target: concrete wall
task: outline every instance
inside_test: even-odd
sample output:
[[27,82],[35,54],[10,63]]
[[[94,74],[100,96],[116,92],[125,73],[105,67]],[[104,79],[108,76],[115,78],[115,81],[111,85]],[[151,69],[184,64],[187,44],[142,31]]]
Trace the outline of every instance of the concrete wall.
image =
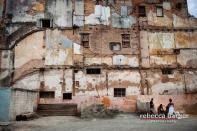
[[15,120],[17,115],[19,115],[23,113],[31,112],[35,112],[37,108],[38,100],[38,93],[35,91],[19,89],[12,89],[10,103],[10,112],[9,116],[10,120]]
[[0,88],[0,101],[1,99],[0,104],[0,121],[9,121],[9,116],[10,104],[11,94],[11,90],[8,88]]
[[17,115],[19,115],[23,113],[32,112],[33,112],[36,110],[38,102],[38,93],[35,91],[26,90],[20,89],[2,88],[0,90],[0,100],[1,98],[0,107],[0,121],[6,121],[15,120]]

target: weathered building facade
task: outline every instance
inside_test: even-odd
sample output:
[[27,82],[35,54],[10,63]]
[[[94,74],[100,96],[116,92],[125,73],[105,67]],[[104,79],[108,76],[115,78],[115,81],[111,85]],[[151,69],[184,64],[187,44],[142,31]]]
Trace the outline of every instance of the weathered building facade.
[[187,4],[187,0],[0,0],[1,34],[1,73],[0,77],[1,81],[1,86],[39,91],[38,104],[69,103],[77,103],[79,109],[87,106],[93,103],[102,103],[110,108],[115,108],[123,111],[130,112],[136,111],[137,102],[149,101],[153,96],[157,107],[160,103],[167,104],[169,98],[173,99],[177,110],[187,111],[187,107],[194,106],[197,102],[197,20],[188,14]]

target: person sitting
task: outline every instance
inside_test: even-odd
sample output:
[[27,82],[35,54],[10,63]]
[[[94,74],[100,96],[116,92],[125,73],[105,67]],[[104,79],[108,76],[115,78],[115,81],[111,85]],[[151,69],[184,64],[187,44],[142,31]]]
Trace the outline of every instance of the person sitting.
[[163,108],[163,105],[161,103],[157,110],[158,112],[158,114],[164,114],[165,112]]

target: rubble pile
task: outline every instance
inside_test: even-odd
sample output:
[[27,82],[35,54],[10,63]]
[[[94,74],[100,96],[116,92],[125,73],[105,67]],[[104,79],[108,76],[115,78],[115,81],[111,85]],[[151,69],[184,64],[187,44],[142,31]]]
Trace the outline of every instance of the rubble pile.
[[112,118],[116,116],[119,112],[118,110],[114,109],[110,109],[106,108],[103,104],[95,104],[88,106],[89,107],[83,109],[81,112],[81,118],[91,118],[89,119],[94,118]]

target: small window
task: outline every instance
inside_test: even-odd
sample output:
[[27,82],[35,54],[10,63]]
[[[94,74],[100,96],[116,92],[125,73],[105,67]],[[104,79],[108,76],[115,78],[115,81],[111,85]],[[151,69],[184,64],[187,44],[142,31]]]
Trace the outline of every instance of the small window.
[[167,68],[163,69],[162,70],[162,74],[165,75],[173,74],[173,69]]
[[130,48],[130,34],[122,34],[122,48]]
[[110,46],[110,50],[114,51],[118,51],[121,50],[121,44],[118,42],[112,42],[108,45]]
[[121,16],[127,16],[128,14],[128,7],[126,6],[121,6]]
[[183,9],[182,8],[182,3],[177,3],[176,5],[176,9],[179,10]]
[[90,47],[89,44],[89,34],[87,33],[82,33],[81,36],[81,43],[84,48],[89,48]]
[[157,17],[163,17],[163,7],[162,6],[158,6],[157,5],[156,10]]
[[145,6],[139,6],[139,10],[138,8],[139,12],[139,17],[146,17],[146,10]]
[[72,93],[63,93],[63,100],[71,100],[72,98]]
[[180,53],[180,49],[175,49],[173,50],[174,54],[179,55]]
[[78,73],[78,70],[74,70],[74,73]]
[[41,27],[44,28],[50,28],[51,27],[51,23],[50,19],[42,19],[41,22]]
[[114,88],[114,97],[125,97],[126,95],[126,88]]
[[75,86],[78,87],[79,87],[79,81],[75,81]]
[[39,93],[40,97],[41,98],[55,98],[55,92],[53,91],[42,91]]
[[89,74],[101,74],[101,69],[99,68],[88,68],[90,69],[86,69],[86,73]]

